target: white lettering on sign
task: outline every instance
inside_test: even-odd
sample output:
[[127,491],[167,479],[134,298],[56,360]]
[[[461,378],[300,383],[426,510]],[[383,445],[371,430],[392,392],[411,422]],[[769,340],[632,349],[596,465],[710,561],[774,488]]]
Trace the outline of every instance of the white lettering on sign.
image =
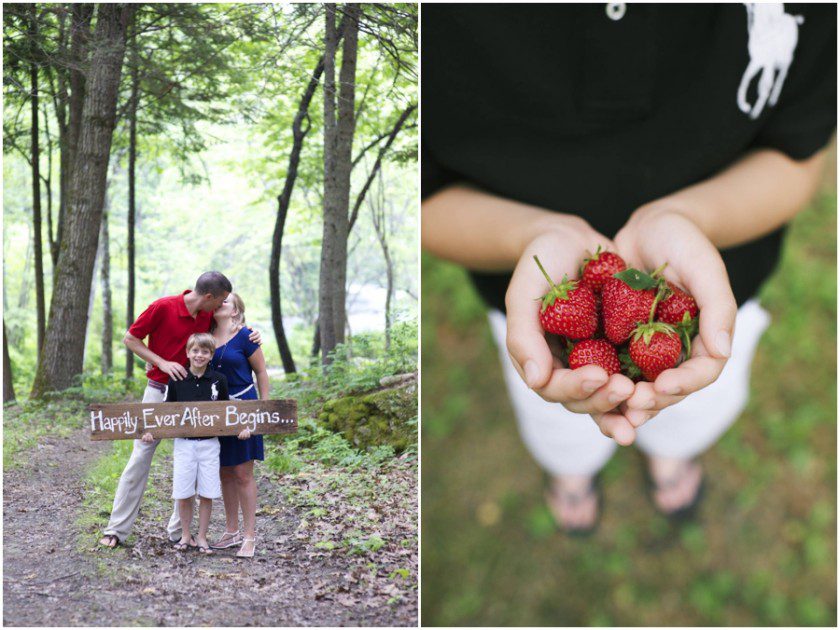
[[225,422],[226,426],[244,425],[251,431],[255,431],[258,425],[265,424],[290,424],[294,423],[294,419],[281,418],[280,412],[261,412],[258,410],[254,412],[238,412],[235,406],[226,406]]
[[109,431],[129,434],[133,434],[137,431],[138,419],[130,415],[128,411],[116,417],[103,417],[103,411],[99,410],[95,412],[91,412],[91,427],[93,431]]
[[[139,416],[133,416],[128,410],[116,416],[104,416],[102,409],[91,411],[91,431],[96,432],[110,431],[130,435],[138,433],[138,426],[144,432],[164,427],[188,426],[193,427],[212,427],[221,420],[218,414],[204,413],[197,407],[184,407],[182,412],[159,414],[150,408],[142,409]],[[236,405],[228,405],[225,409],[225,427],[240,426],[254,432],[261,425],[292,425],[297,421],[293,418],[282,418],[280,412],[261,411],[258,407],[254,412],[238,411]]]

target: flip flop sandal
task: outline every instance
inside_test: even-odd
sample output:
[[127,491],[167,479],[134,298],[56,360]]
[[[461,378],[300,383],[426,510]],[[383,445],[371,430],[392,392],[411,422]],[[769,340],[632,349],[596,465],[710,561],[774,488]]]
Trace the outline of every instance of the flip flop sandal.
[[211,550],[209,546],[197,545],[195,547],[198,552],[204,555],[214,555],[215,552]]
[[669,520],[673,522],[682,522],[693,520],[696,516],[697,509],[702,500],[705,495],[705,475],[702,474],[702,467],[701,470],[701,479],[693,498],[689,503],[675,510],[668,512],[662,511],[656,502],[654,495],[656,491],[671,488],[679,484],[684,477],[688,469],[701,466],[696,460],[692,460],[682,472],[662,483],[657,483],[653,478],[648,468],[645,466],[645,474],[648,497],[655,509]]
[[240,534],[238,529],[237,531],[233,533],[225,531],[221,539],[216,544],[210,544],[210,549],[225,549],[239,545],[242,543],[242,539],[239,534]]
[[185,551],[191,546],[187,543],[183,543],[179,542],[173,545],[173,549],[176,551],[181,552]]
[[[556,523],[558,530],[571,537],[584,538],[591,536],[599,528],[603,505],[603,494],[601,490],[601,484],[600,473],[594,476],[590,486],[584,494],[570,493],[559,493],[553,488],[550,476],[545,474],[546,489],[544,495],[550,511]],[[559,518],[551,508],[552,500],[559,500],[568,504],[575,505],[591,497],[594,493],[597,500],[597,508],[596,518],[593,524],[588,528],[568,527],[564,526]]]

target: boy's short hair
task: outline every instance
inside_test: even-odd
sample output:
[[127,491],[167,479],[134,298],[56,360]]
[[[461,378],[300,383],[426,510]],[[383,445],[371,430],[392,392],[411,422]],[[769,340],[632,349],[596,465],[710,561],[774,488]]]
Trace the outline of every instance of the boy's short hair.
[[189,338],[186,345],[186,349],[188,353],[194,345],[195,346],[209,350],[211,354],[215,352],[216,344],[214,337],[208,333],[194,333]]
[[217,297],[223,294],[232,292],[232,285],[229,279],[220,272],[216,271],[209,271],[201,274],[195,284],[194,291],[200,295],[204,295],[209,293],[215,297]]

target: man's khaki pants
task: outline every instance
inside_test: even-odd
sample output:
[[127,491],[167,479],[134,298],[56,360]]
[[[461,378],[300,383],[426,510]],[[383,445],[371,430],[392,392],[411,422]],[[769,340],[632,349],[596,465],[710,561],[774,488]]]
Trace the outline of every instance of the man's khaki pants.
[[[104,531],[105,535],[116,535],[122,543],[126,540],[138,514],[147,483],[153,455],[161,440],[156,440],[151,443],[145,443],[139,439],[135,439],[132,454],[120,478],[109,522]],[[175,501],[173,513],[168,524],[167,529],[170,540],[178,540],[181,536],[181,527],[177,501]],[[147,385],[142,402],[164,402],[166,393]]]

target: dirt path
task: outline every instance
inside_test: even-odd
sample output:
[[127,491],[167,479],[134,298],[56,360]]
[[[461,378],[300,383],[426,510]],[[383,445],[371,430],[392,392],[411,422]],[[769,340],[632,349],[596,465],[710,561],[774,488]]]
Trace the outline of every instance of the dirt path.
[[[324,544],[320,529],[330,521],[332,534],[341,534],[346,519],[354,520],[339,500],[322,491],[325,480],[308,478],[306,473],[289,479],[259,474],[258,556],[249,562],[234,558],[235,549],[218,552],[213,558],[173,552],[164,533],[169,510],[170,461],[163,461],[149,482],[162,498],[145,501],[128,546],[112,552],[95,548],[93,532],[83,539],[88,542],[80,550],[76,526],[84,496],[83,479],[87,468],[111,447],[106,443],[91,443],[83,431],[66,438],[43,439],[24,467],[4,473],[4,626],[179,625],[254,626],[343,625],[412,626],[417,624],[416,555],[416,513],[411,514],[409,499],[396,505],[386,492],[382,503],[360,508],[381,521],[385,545],[374,554],[356,553],[344,546]],[[311,489],[322,507],[313,520],[280,496],[283,483]],[[400,494],[416,494],[414,468],[398,459],[387,471],[388,479],[397,481]],[[221,501],[214,503],[212,533],[221,532],[224,525]],[[413,545],[400,544],[400,540],[414,540]],[[413,566],[406,576],[400,568]]]

